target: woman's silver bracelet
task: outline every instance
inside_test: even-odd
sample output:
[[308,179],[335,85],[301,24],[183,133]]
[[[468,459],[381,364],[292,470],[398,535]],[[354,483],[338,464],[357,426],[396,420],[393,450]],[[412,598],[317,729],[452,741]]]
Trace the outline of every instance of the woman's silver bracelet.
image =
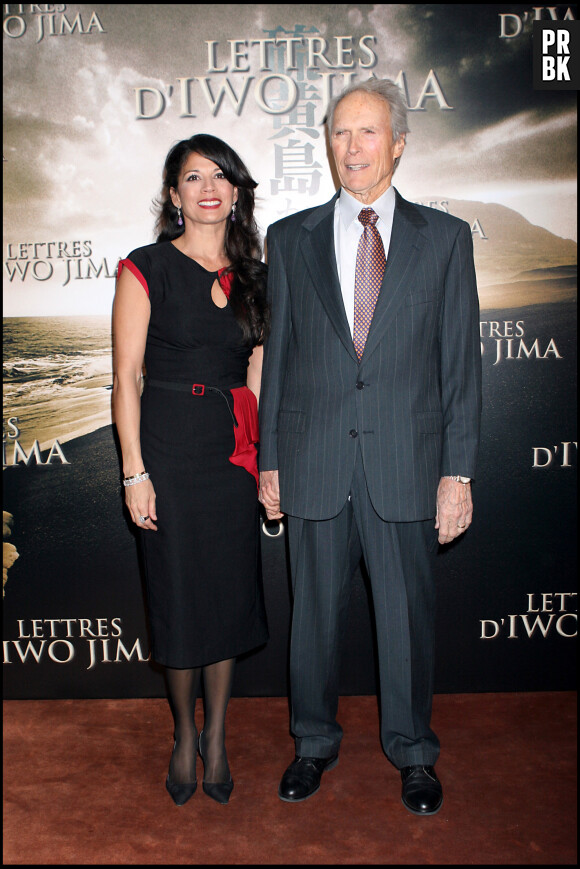
[[145,481],[150,478],[150,474],[144,471],[140,473],[123,479],[123,484],[125,487],[134,485],[141,482]]

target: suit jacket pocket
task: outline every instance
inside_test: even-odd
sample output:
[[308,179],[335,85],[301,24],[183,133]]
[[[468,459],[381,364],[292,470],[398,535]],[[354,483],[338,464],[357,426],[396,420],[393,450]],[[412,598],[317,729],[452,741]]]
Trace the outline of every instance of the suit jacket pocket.
[[442,413],[438,411],[432,412],[424,412],[415,414],[417,430],[420,434],[437,434],[441,432],[442,426]]
[[301,433],[305,432],[306,415],[303,411],[280,410],[278,416],[278,432]]
[[426,290],[409,293],[406,298],[405,305],[410,306],[438,301],[440,293],[435,289],[433,290]]

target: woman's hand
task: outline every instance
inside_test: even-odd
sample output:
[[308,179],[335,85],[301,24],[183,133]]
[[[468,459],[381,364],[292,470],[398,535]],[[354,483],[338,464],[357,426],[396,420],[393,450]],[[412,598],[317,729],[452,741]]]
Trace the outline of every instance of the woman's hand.
[[280,495],[278,470],[260,471],[260,485],[259,500],[265,508],[268,520],[282,519],[284,515],[280,510]]
[[125,487],[125,501],[133,522],[141,529],[157,531],[156,498],[155,491],[152,483],[150,479],[130,486]]

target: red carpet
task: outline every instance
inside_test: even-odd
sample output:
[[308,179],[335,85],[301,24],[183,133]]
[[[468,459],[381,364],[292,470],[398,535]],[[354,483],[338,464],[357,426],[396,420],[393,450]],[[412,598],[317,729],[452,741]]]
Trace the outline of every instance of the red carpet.
[[[184,807],[174,807],[164,785],[172,744],[172,719],[165,699],[4,701],[4,864],[119,865],[148,864],[363,864],[574,865],[576,861],[576,693],[570,692],[523,694],[436,695],[432,723],[442,742],[442,755],[437,767],[444,789],[444,804],[437,816],[421,818],[409,814],[400,803],[400,775],[385,758],[379,745],[377,704],[374,697],[343,697],[338,716],[345,732],[338,767],[324,775],[319,793],[301,804],[282,803],[276,794],[280,777],[293,756],[293,744],[288,733],[288,704],[281,698],[232,698],[228,713],[228,751],[235,787],[228,806],[216,805],[200,788]],[[202,710],[198,703],[197,726],[202,725]]]

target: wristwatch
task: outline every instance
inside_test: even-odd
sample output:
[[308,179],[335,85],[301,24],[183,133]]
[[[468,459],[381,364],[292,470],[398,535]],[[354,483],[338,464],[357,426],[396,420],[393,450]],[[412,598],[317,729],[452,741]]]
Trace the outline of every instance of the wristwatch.
[[459,482],[465,485],[471,482],[471,478],[463,476],[458,475],[452,476],[454,475],[449,475],[448,478],[454,481]]

